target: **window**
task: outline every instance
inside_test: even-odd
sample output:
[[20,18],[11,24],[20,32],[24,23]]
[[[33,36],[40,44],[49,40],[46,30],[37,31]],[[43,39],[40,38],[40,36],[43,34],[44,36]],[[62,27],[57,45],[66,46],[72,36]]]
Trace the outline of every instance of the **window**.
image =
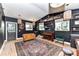
[[39,30],[45,30],[44,25],[44,23],[39,23]]
[[27,23],[26,21],[25,27],[27,31],[33,30],[33,24],[31,23]]
[[55,20],[55,31],[69,31],[70,29],[69,21],[67,20],[68,21],[63,21],[63,19],[57,19],[59,20]]

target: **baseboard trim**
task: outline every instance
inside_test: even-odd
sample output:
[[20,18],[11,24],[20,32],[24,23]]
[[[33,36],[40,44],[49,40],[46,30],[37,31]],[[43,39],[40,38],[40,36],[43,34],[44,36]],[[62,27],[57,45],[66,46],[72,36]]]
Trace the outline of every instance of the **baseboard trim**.
[[0,50],[0,56],[2,52],[4,48],[4,47],[6,44],[7,40],[4,40],[3,44]]

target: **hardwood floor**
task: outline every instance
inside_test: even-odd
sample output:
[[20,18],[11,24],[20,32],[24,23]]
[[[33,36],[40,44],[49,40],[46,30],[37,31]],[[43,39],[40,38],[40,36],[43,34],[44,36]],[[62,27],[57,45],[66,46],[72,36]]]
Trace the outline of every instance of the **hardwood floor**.
[[8,41],[3,49],[3,51],[2,51],[0,56],[17,56],[15,45],[14,46],[15,41],[9,41],[9,43]]
[[[19,40],[10,41],[6,43],[5,47],[3,49],[3,51],[2,51],[0,56],[17,56],[15,45],[15,42],[18,41],[23,41],[19,39]],[[76,49],[70,47],[69,45],[65,44],[64,46],[61,44],[53,42],[51,42],[47,40],[44,41],[47,41],[53,44],[60,46],[64,48],[70,48],[74,53],[75,54],[72,56],[76,56]],[[63,52],[60,52],[59,56],[63,56],[64,55]]]

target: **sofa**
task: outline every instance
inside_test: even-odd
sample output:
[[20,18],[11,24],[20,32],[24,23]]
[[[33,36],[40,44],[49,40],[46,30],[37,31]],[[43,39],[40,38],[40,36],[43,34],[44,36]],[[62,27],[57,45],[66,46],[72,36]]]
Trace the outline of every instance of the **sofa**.
[[23,41],[31,40],[36,39],[36,35],[33,33],[26,33],[28,34],[23,34]]

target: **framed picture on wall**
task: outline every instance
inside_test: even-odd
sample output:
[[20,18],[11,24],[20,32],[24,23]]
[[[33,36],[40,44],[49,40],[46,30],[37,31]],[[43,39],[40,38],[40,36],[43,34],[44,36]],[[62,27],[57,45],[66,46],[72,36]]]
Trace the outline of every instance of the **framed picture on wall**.
[[64,20],[68,20],[72,18],[72,11],[70,10],[66,10],[68,11],[65,11],[63,16],[64,18]]

